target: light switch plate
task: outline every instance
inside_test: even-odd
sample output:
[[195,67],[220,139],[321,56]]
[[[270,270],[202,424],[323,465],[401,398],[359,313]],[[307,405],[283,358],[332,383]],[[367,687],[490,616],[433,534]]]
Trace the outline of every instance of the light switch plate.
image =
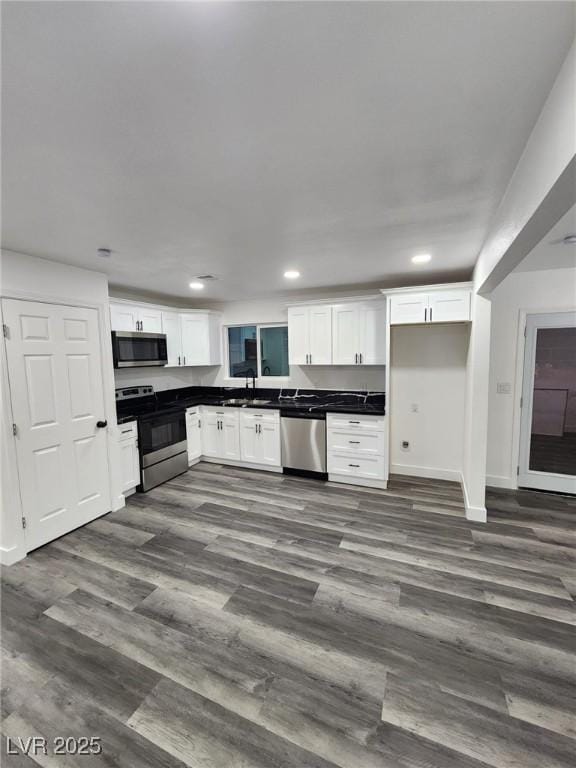
[[511,394],[512,388],[511,383],[507,382],[497,382],[496,388],[497,394],[507,394],[507,395]]

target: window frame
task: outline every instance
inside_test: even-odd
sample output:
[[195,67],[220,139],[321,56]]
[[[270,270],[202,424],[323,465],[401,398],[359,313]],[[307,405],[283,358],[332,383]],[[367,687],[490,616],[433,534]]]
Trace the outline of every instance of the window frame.
[[[225,375],[226,383],[244,381],[244,377],[232,377],[230,371],[229,336],[228,330],[232,328],[256,326],[256,336],[257,356],[256,365],[257,371],[256,380],[260,383],[281,383],[290,381],[290,373],[286,376],[263,376],[261,369],[261,329],[283,327],[288,328],[288,322],[267,322],[263,323],[251,322],[243,322],[239,323],[231,323],[223,327],[224,333],[225,365]],[[290,364],[288,358],[288,367],[290,370]]]

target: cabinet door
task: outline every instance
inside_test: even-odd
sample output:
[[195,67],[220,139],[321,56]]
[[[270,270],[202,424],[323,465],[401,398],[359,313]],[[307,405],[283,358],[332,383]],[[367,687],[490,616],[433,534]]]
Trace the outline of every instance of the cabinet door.
[[399,324],[408,324],[423,323],[427,321],[428,317],[427,313],[428,307],[428,295],[424,294],[407,294],[403,295],[394,295],[390,297],[390,322],[392,325]]
[[386,307],[384,302],[373,302],[360,307],[359,313],[360,339],[360,363],[366,365],[386,365]]
[[308,308],[303,307],[288,308],[289,362],[290,365],[306,365],[308,362],[309,346],[309,313]]
[[471,298],[470,290],[455,290],[447,291],[431,292],[429,296],[429,311],[428,320],[431,322],[458,322],[469,321],[471,314],[470,310]]
[[335,305],[332,309],[333,331],[333,350],[332,363],[336,365],[354,365],[358,363],[360,350],[359,329],[359,312],[358,305],[354,304]]
[[213,411],[203,411],[201,418],[201,433],[202,451],[204,455],[212,457],[220,457],[220,434],[219,423],[223,418],[223,414],[219,414]]
[[278,421],[270,421],[262,420],[259,424],[259,430],[257,437],[259,448],[257,452],[258,456],[258,462],[264,464],[272,466],[281,466],[281,452],[280,425]]
[[226,413],[223,418],[223,423],[221,433],[221,437],[222,457],[231,460],[240,460],[240,431],[238,413]]
[[209,337],[209,326],[208,315],[204,314],[180,314],[182,342],[182,364],[187,366],[202,365],[210,365]]
[[116,331],[136,331],[137,329],[138,312],[137,307],[129,305],[110,303],[111,330]]
[[255,464],[258,460],[257,421],[251,416],[245,414],[241,414],[240,430],[241,454],[241,460]]
[[309,308],[308,322],[309,344],[309,363],[316,365],[330,365],[332,362],[332,308],[329,306],[313,306]]
[[122,482],[122,492],[133,489],[140,484],[140,473],[138,447],[136,439],[133,438],[121,441],[119,443],[120,463]]
[[140,322],[140,326],[139,330],[149,333],[162,333],[162,311],[154,309],[149,309],[141,305],[138,309],[138,318]]
[[182,364],[182,345],[180,321],[180,317],[178,313],[166,312],[162,312],[162,332],[166,334],[168,363],[167,366],[177,366]]
[[187,440],[188,460],[190,462],[200,457],[202,453],[200,418],[199,409],[194,409],[186,412],[186,428]]
[[222,364],[222,330],[221,315],[207,315],[208,331],[208,343],[209,347],[208,360],[208,365],[218,365]]

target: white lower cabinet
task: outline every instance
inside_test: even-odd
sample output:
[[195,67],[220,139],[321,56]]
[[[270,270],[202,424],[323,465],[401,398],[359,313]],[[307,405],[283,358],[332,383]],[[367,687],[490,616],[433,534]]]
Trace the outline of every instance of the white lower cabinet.
[[202,455],[211,458],[236,461],[240,460],[239,409],[204,406],[201,412],[201,435]]
[[385,488],[387,481],[386,442],[385,429],[385,417],[348,414],[329,414],[327,416],[327,460],[329,480],[353,484]]
[[253,464],[259,464],[277,467],[281,466],[280,418],[279,411],[260,411],[256,409],[246,410],[242,409],[240,416],[241,432],[240,437],[242,461]]
[[140,483],[140,472],[138,446],[138,441],[137,422],[133,421],[124,424],[118,425],[118,451],[122,482],[122,493],[132,492]]
[[200,407],[190,407],[186,411],[186,431],[187,441],[188,461],[189,465],[198,461],[202,454],[201,422]]

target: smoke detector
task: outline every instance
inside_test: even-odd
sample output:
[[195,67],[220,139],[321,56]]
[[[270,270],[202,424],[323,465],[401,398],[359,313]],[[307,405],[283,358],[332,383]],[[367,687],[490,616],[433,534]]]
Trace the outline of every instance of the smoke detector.
[[112,252],[110,249],[106,248],[98,248],[97,253],[98,257],[108,258],[110,257]]

